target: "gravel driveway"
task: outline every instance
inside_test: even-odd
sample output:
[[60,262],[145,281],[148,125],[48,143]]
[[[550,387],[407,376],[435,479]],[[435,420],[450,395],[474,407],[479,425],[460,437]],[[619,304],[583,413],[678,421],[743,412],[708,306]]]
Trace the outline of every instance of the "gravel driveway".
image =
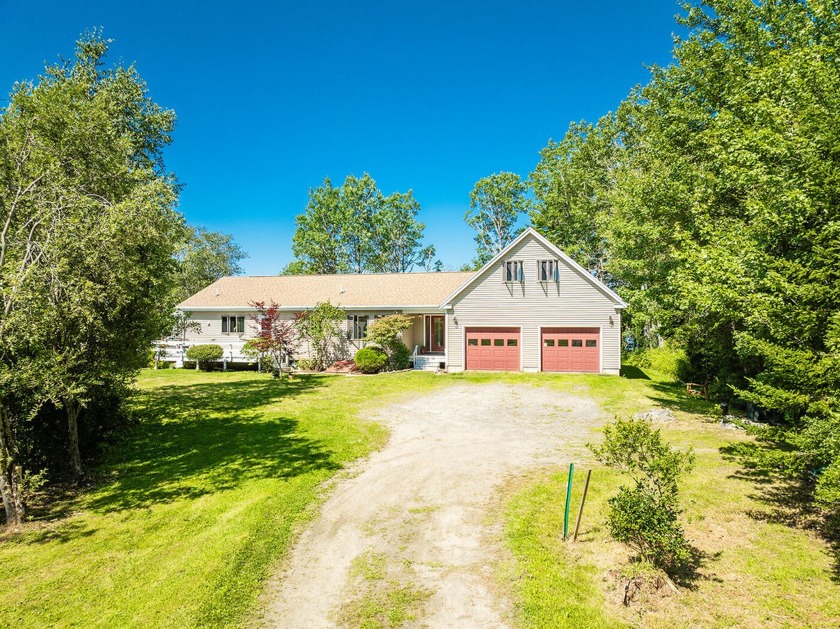
[[485,517],[496,487],[508,477],[545,464],[584,460],[586,442],[602,418],[597,404],[588,397],[561,393],[547,388],[499,383],[475,385],[459,384],[379,410],[372,418],[388,425],[393,433],[387,446],[359,464],[357,471],[339,482],[324,505],[321,514],[301,536],[291,556],[288,568],[270,585],[265,619],[268,625],[299,629],[343,626],[364,601],[377,598],[377,590],[401,591],[410,600],[413,594],[415,619],[405,626],[440,627],[507,627],[507,603],[494,594],[492,567],[497,551],[491,526]]

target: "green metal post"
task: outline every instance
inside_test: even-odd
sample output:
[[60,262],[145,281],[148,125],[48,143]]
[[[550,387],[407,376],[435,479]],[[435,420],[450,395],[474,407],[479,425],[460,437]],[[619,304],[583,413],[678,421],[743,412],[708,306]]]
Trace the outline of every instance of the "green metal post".
[[574,470],[574,463],[570,463],[567,485],[565,505],[565,509],[563,533],[564,542],[568,537],[568,527],[570,511],[571,494]]

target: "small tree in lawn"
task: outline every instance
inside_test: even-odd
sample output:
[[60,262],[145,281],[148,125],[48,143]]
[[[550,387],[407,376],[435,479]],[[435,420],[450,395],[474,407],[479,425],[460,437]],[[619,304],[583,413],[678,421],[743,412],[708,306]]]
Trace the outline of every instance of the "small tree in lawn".
[[608,466],[624,470],[634,480],[634,487],[621,486],[617,495],[609,500],[608,528],[614,538],[631,546],[637,553],[639,558],[667,571],[676,568],[690,557],[689,546],[678,518],[681,513],[678,502],[678,478],[691,469],[694,459],[693,451],[681,452],[662,442],[659,430],[653,429],[648,419],[617,420],[605,428],[605,438],[601,447],[589,446],[598,460]]
[[265,366],[274,377],[282,377],[282,362],[297,349],[299,342],[294,320],[283,318],[278,305],[272,300],[268,305],[264,302],[252,302],[250,305],[258,312],[252,317],[259,334],[254,338],[247,341],[243,348],[243,353],[251,357],[259,360],[261,366]]
[[295,321],[295,327],[301,339],[308,340],[311,349],[312,359],[317,370],[324,370],[331,362],[336,340],[340,337],[341,329],[340,325],[346,316],[346,312],[339,307],[333,305],[329,301],[316,304],[314,309],[297,314]]
[[367,327],[365,339],[368,343],[376,344],[388,355],[388,369],[393,370],[406,369],[409,365],[410,351],[402,340],[402,333],[412,325],[412,319],[404,315],[394,314],[377,319]]

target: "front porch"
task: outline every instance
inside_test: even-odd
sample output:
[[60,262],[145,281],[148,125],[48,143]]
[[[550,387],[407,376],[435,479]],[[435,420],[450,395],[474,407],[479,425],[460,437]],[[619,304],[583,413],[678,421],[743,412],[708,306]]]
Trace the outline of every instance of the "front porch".
[[413,326],[407,330],[404,336],[404,341],[412,351],[411,363],[414,369],[432,371],[445,370],[447,364],[446,341],[446,324],[444,315],[437,313],[425,313],[413,316]]

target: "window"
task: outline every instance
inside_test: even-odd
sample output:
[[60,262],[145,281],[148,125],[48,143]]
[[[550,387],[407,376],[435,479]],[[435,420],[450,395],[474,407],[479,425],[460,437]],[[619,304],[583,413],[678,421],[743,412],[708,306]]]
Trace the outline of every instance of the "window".
[[511,260],[503,262],[503,279],[505,283],[519,282],[520,283],[524,282],[524,265],[522,261]]
[[558,342],[558,347],[568,347],[569,343],[569,340],[567,339],[559,339]]
[[504,346],[504,339],[494,339],[494,346]]
[[231,334],[241,334],[245,332],[245,316],[222,316],[221,321],[221,329],[222,333]]
[[586,340],[586,347],[592,348],[596,347],[596,340],[592,339],[588,339],[590,340]]
[[544,339],[544,343],[545,347],[553,347],[555,346],[555,342],[554,339]]
[[369,317],[366,315],[352,315],[348,317],[348,338],[354,340],[359,340],[364,338],[366,331]]
[[468,339],[468,345],[471,346],[478,346],[478,339],[470,338],[472,339]]
[[514,346],[514,347],[518,345],[518,343],[517,339],[507,339],[507,346]]
[[481,339],[481,346],[490,346],[491,344],[491,340],[489,339]]
[[582,347],[583,345],[582,340],[580,339],[573,339],[572,342],[572,347]]
[[559,282],[559,265],[557,260],[541,260],[537,262],[538,276],[538,281],[542,283],[551,282]]

